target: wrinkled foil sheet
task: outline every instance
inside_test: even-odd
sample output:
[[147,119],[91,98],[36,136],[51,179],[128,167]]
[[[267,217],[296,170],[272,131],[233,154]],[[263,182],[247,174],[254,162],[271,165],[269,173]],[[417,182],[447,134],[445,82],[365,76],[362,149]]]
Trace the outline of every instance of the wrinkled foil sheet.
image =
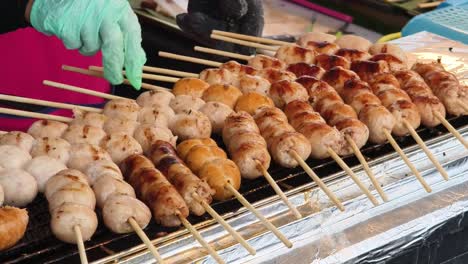
[[[299,210],[304,217],[297,221],[281,200],[276,196],[259,202],[254,205],[294,243],[293,249],[288,249],[249,212],[244,208],[224,216],[227,220],[258,252],[253,257],[241,246],[218,224],[212,221],[207,221],[196,226],[205,239],[216,249],[221,257],[228,263],[355,263],[363,260],[372,261],[373,256],[379,256],[378,262],[386,261],[384,256],[390,258],[392,253],[409,246],[417,240],[425,238],[442,223],[468,210],[468,152],[452,135],[446,134],[425,142],[430,150],[441,163],[450,176],[450,180],[446,182],[418,146],[413,146],[405,149],[406,154],[423,176],[432,189],[432,193],[427,193],[416,179],[402,160],[395,152],[370,162],[370,166],[389,198],[389,202],[374,206],[343,171],[323,179],[329,187],[342,201],[347,210],[341,213],[314,183],[308,184],[287,192],[289,199]],[[441,59],[447,68],[454,69],[458,77],[467,73],[467,64],[460,58],[443,52],[442,42],[453,46],[458,55],[467,59],[468,50],[467,46],[424,32],[398,40],[399,44],[414,55],[418,60],[432,58],[439,56],[453,56],[454,63],[461,65],[447,64],[450,60]],[[154,241],[162,255],[168,263],[216,263],[187,231],[182,230]],[[152,256],[146,249],[141,245],[100,260],[94,263],[110,263],[117,260],[121,263],[154,263]],[[361,166],[352,168],[381,204],[381,200]],[[459,130],[466,140],[468,137],[468,125]]]

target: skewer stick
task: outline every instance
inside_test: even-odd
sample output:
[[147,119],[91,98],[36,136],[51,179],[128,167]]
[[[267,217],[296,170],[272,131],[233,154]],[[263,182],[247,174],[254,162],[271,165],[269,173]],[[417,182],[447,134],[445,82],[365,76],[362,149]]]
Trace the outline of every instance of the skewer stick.
[[196,239],[208,252],[219,264],[224,264],[225,262],[224,261],[217,253],[204,239],[196,229],[183,217],[179,214],[178,215],[179,219],[181,222],[190,232]]
[[172,76],[185,77],[189,77],[198,78],[199,76],[199,74],[183,72],[184,71],[180,71],[168,69],[156,67],[147,66],[143,66],[143,71],[151,72],[153,73],[166,74]]
[[446,129],[450,132],[468,149],[468,143],[458,131],[444,118],[441,114],[437,112],[433,112],[434,116],[439,120]]
[[329,147],[327,150],[330,155],[337,163],[352,179],[355,183],[374,205],[375,206],[379,205],[378,201],[376,199],[364,185],[360,180],[344,161],[343,162],[342,158],[337,155],[335,151],[334,151]]
[[225,186],[238,200],[238,201],[248,209],[261,221],[264,226],[268,229],[290,249],[293,245],[283,234],[256,209],[249,202],[228,182]]
[[236,53],[230,52],[214,49],[197,46],[195,46],[193,50],[205,53],[218,55],[227,57],[232,58],[248,61],[249,60],[253,57],[245,55],[244,55]]
[[[91,76],[97,77],[104,78],[104,76],[102,72],[93,71],[86,69],[66,65],[62,65],[62,70],[69,71],[86,75]],[[145,83],[142,83],[141,87],[145,89],[154,90],[161,90],[170,91],[170,89],[158,86]],[[124,84],[131,85],[130,82],[126,79],[124,79],[123,82]]]
[[141,228],[138,224],[133,217],[132,217],[128,219],[128,222],[132,227],[135,232],[145,244],[153,255],[157,261],[157,263],[161,264],[165,263],[161,256],[160,255],[157,250],[148,237]]
[[239,244],[241,244],[251,255],[255,255],[256,251],[253,247],[249,245],[245,239],[235,230],[216,212],[213,208],[200,197],[197,193],[193,193],[193,198],[203,206],[207,212],[233,236]]
[[92,90],[79,87],[61,83],[56,82],[47,80],[44,80],[42,84],[57,88],[76,92],[80,93],[94,96],[99,97],[110,100],[117,99],[129,99],[127,98],[113,95],[95,91]]
[[374,187],[377,191],[381,197],[384,202],[388,202],[388,198],[387,196],[381,187],[380,184],[373,173],[369,166],[369,165],[363,155],[354,141],[349,135],[345,135],[345,138],[353,150],[354,153],[362,165],[367,174],[371,181]]
[[432,190],[428,184],[426,182],[419,172],[408,158],[401,148],[399,146],[393,137],[388,130],[384,129],[383,132],[389,142],[392,146],[394,148],[404,161],[427,192],[432,192]]
[[449,177],[447,173],[443,168],[439,162],[435,157],[429,150],[424,142],[411,125],[412,124],[409,124],[407,120],[403,120],[403,122],[406,127],[419,146],[420,146],[442,176],[445,180],[449,180]]
[[278,49],[278,47],[268,46],[270,45],[265,45],[247,41],[237,39],[223,36],[218,35],[214,34],[212,34],[209,36],[213,39],[219,40],[223,41],[237,44],[250,47],[267,50],[272,51],[277,51]]
[[101,109],[90,107],[83,106],[70,104],[53,102],[37,99],[28,98],[24,97],[7,95],[3,94],[0,94],[0,100],[5,100],[14,102],[18,102],[22,103],[39,105],[58,108],[65,109],[80,109],[89,112],[95,112],[97,113],[102,112]]
[[75,225],[74,228],[75,235],[80,257],[81,263],[82,264],[87,264],[88,262],[83,240],[80,228],[78,225]]
[[254,42],[258,42],[267,44],[280,45],[291,45],[292,43],[290,42],[282,41],[271,39],[241,34],[223,31],[218,30],[214,30],[213,29],[212,34],[218,35],[245,40]]
[[46,119],[56,121],[70,123],[73,119],[74,118],[70,118],[61,116],[45,114],[20,110],[6,108],[0,107],[0,113],[18,116],[34,118],[41,119]]
[[301,219],[303,217],[302,216],[295,206],[290,202],[284,193],[280,188],[266,169],[258,160],[256,160],[258,168],[261,170],[263,175],[269,183],[276,193],[283,201],[286,204],[297,219]]
[[340,211],[344,211],[345,209],[341,202],[336,196],[323,182],[308,165],[299,155],[296,151],[292,150],[291,149],[290,153],[293,157],[318,186],[318,187],[322,189],[325,193],[332,201],[338,208]]
[[[171,77],[165,76],[152,74],[142,73],[142,78],[144,79],[160,81],[166,82],[170,82],[174,83],[178,81],[180,79],[178,78]],[[104,68],[103,67],[93,66],[89,66],[88,69],[92,71],[103,72],[104,70]],[[125,70],[121,72],[124,74],[126,74]]]
[[161,57],[179,60],[182,61],[190,62],[214,67],[219,67],[223,64],[222,63],[209,60],[207,60],[186,56],[175,54],[174,53],[162,52],[161,51],[157,54]]

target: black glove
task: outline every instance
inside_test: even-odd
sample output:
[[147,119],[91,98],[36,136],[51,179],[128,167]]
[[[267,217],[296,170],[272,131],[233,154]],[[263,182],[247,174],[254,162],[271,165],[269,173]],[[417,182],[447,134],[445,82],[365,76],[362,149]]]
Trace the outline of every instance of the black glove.
[[210,39],[210,35],[213,29],[255,36],[261,36],[264,25],[264,16],[262,2],[261,0],[189,0],[188,9],[188,13],[181,14],[177,16],[177,22],[180,28],[195,39],[210,47],[243,54],[254,54],[256,49],[233,44],[227,42]]

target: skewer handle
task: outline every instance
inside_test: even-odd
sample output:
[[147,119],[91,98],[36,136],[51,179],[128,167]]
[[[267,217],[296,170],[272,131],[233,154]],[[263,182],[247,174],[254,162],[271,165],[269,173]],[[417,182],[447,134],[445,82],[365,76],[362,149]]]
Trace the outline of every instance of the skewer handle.
[[95,91],[92,90],[79,87],[61,83],[56,82],[47,80],[44,80],[42,84],[57,88],[76,92],[89,95],[111,100],[116,99],[126,99],[126,98]]
[[[171,77],[165,76],[152,74],[142,73],[142,78],[151,80],[167,82],[174,83],[178,81],[180,79],[178,78]],[[88,69],[92,71],[104,72],[104,68],[103,67],[93,66],[89,66]],[[121,72],[124,74],[126,74],[125,70]],[[167,88],[162,88],[165,89]]]
[[307,164],[299,155],[296,151],[292,150],[289,152],[304,170],[312,179],[325,193],[332,201],[338,208],[340,211],[344,211],[345,209],[341,202],[336,196],[323,182]]
[[183,217],[179,215],[178,215],[180,220],[182,223],[190,232],[196,239],[209,253],[219,264],[223,264],[225,263],[224,261],[217,253],[204,239],[196,229]]
[[276,236],[289,248],[293,246],[291,242],[270,222],[259,212],[233,187],[230,183],[228,183],[224,186],[239,200],[239,202],[252,212],[262,223],[266,227]]
[[302,216],[295,206],[291,203],[280,188],[266,169],[257,159],[257,165],[260,170],[261,170],[263,175],[269,183],[276,193],[290,209],[291,211],[297,219],[301,219],[303,217]]
[[429,150],[424,142],[411,125],[405,120],[403,120],[404,125],[406,126],[410,133],[417,143],[423,150],[439,172],[445,180],[449,180],[449,178],[448,174],[444,169],[439,162],[435,157]]
[[468,148],[468,143],[463,137],[440,113],[434,111],[433,113],[436,117],[448,131],[452,133],[465,147],[467,150]]
[[330,148],[326,149],[330,155],[337,163],[352,179],[361,190],[375,206],[379,205],[378,201],[375,198],[355,174],[343,160],[337,155],[335,151],[334,151]]
[[0,113],[18,116],[33,118],[50,120],[68,123],[74,120],[71,118],[61,116],[38,113],[20,110],[6,108],[0,107]]
[[223,51],[215,49],[208,48],[197,46],[195,46],[194,49],[196,51],[202,52],[204,53],[213,54],[221,56],[243,60],[247,61],[251,59],[253,57],[249,56],[231,52]]
[[265,38],[241,34],[229,32],[217,30],[212,30],[212,34],[218,35],[235,38],[243,40],[268,44],[277,45],[290,45],[294,43]]
[[3,100],[17,102],[29,104],[39,105],[64,109],[69,109],[71,110],[76,109],[80,109],[89,112],[94,112],[98,113],[102,112],[102,110],[97,108],[89,107],[78,105],[68,104],[64,103],[60,103],[48,101],[37,99],[27,98],[18,96],[14,96],[2,94],[0,94],[0,100]]
[[128,222],[132,227],[135,232],[145,244],[153,255],[157,261],[157,263],[161,264],[165,263],[164,261],[157,250],[148,237],[141,228],[138,224],[133,217],[132,217],[128,219]]
[[389,142],[392,146],[397,152],[407,165],[424,188],[428,193],[432,192],[432,190],[425,180],[424,179],[420,174],[418,170],[417,170],[409,159],[399,146],[389,131],[384,129],[383,132]]
[[148,72],[164,74],[171,75],[171,76],[186,77],[198,78],[199,76],[199,74],[186,72],[182,71],[172,70],[163,68],[147,66],[143,66],[143,70]]
[[83,240],[80,227],[77,224],[75,227],[74,225],[74,230],[76,238],[78,248],[80,257],[81,264],[88,264],[87,256],[86,254]]
[[363,155],[354,141],[349,135],[345,135],[345,138],[353,150],[354,153],[362,165],[367,174],[371,181],[374,187],[377,191],[381,197],[384,202],[388,202],[388,198],[387,196],[380,185],[374,174],[370,168],[369,165]]
[[235,230],[220,216],[217,212],[196,193],[193,193],[193,198],[200,203],[211,216],[219,223],[237,240],[251,255],[255,255],[256,251],[253,247],[249,245],[245,239]]
[[265,45],[247,41],[237,39],[223,36],[218,35],[214,34],[212,34],[209,36],[213,39],[219,40],[245,46],[261,49],[272,51],[276,51],[278,48],[279,47],[268,46],[270,45]]
[[157,54],[161,57],[173,59],[177,60],[190,62],[198,64],[210,66],[215,67],[219,67],[223,64],[222,63],[213,61],[196,58],[192,57],[175,54],[174,53],[162,52],[161,51]]

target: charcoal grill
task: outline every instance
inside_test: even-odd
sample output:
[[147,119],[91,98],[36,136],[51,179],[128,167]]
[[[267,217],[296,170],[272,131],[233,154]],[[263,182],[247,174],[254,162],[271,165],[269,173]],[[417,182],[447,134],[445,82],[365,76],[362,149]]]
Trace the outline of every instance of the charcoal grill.
[[[405,212],[405,206],[414,206],[419,203],[425,204],[428,210],[435,209],[427,205],[424,199],[434,199],[435,205],[438,195],[455,190],[460,191],[468,173],[468,159],[464,147],[441,126],[432,129],[424,128],[418,129],[418,133],[448,172],[451,179],[445,182],[410,136],[398,138],[398,142],[435,191],[427,195],[389,144],[379,145],[365,145],[362,152],[390,198],[390,202],[374,207],[332,159],[307,161],[312,168],[344,202],[345,212],[337,210],[301,169],[289,169],[273,166],[269,170],[272,176],[305,217],[299,221],[295,219],[264,179],[243,180],[240,191],[248,200],[256,205],[264,215],[269,217],[294,244],[294,248],[289,250],[261,225],[254,216],[233,199],[213,204],[213,208],[227,219],[234,228],[240,231],[258,251],[257,255],[252,257],[216,223],[208,216],[196,217],[190,216],[189,221],[197,227],[205,238],[215,247],[227,262],[268,262],[277,257],[278,263],[297,258],[297,263],[317,257],[323,258],[335,256],[344,261],[355,260],[366,251],[356,243],[374,239],[375,243],[366,244],[369,249],[390,239],[375,238],[383,233],[371,232],[360,234],[357,230],[375,222],[385,214],[398,218],[398,213]],[[25,236],[15,247],[0,253],[0,263],[80,263],[76,246],[63,243],[53,237],[49,227],[49,215],[45,198],[41,194],[28,208],[30,222]],[[112,233],[100,224],[92,240],[85,243],[88,261],[98,263],[111,263],[117,261],[125,263],[149,263],[153,260],[136,234],[119,235]],[[154,239],[162,255],[171,263],[182,263],[198,261],[213,263],[204,250],[184,228],[167,228],[156,225],[153,220],[145,230],[150,239]],[[343,159],[355,171],[360,179],[371,188],[371,184],[354,155]],[[460,131],[465,138],[468,136],[468,117],[449,117],[449,122]],[[342,231],[354,232],[359,241],[341,240],[343,235]],[[351,253],[337,256],[335,250],[355,247]],[[389,221],[387,228],[389,230],[402,223]],[[440,202],[438,209],[448,205]],[[222,141],[218,137],[217,142],[222,146]],[[376,191],[371,189],[373,194],[378,197]],[[411,218],[411,214],[406,213],[406,217]]]

